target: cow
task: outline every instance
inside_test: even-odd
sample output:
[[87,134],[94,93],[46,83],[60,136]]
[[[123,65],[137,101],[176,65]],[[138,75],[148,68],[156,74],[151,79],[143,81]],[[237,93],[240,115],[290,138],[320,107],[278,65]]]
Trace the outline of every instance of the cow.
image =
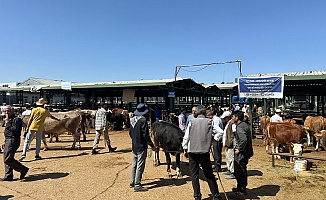
[[170,154],[175,155],[176,157],[176,174],[177,178],[182,176],[180,165],[180,154],[183,152],[182,147],[182,142],[184,134],[179,127],[171,123],[163,121],[158,121],[160,122],[154,122],[152,125],[150,130],[151,134],[150,134],[155,146],[154,159],[154,165],[156,166],[160,165],[159,155],[159,151],[161,147],[162,148],[164,152],[166,157],[167,167],[167,173],[169,178],[171,178],[172,177],[170,165],[171,165],[171,159]]
[[[75,148],[77,141],[77,147],[79,148],[81,147],[80,142],[80,129],[81,115],[76,112],[70,112],[66,113],[50,113],[61,120],[60,121],[56,121],[48,118],[47,117],[44,123],[45,132],[44,130],[42,137],[42,140],[44,144],[44,150],[48,150],[48,146],[45,137],[46,134],[50,134],[56,136],[57,136],[66,132],[68,132],[72,134],[74,138],[72,148]],[[30,116],[23,116],[22,121],[23,119],[23,126],[26,128],[27,123]]]
[[[316,133],[322,130],[325,130],[326,128],[326,120],[325,118],[321,116],[317,116],[313,117],[311,116],[307,116],[304,122],[304,128],[307,134],[307,140],[308,146],[311,146],[312,144],[311,139],[312,141],[311,137],[315,135],[313,134]],[[315,148],[315,150],[318,150],[318,148]]]
[[121,108],[115,108],[113,109],[108,111],[107,119],[111,126],[112,127],[111,130],[122,130],[125,128],[129,128],[130,126],[130,120],[129,116],[128,111]]
[[[275,152],[279,154],[278,149],[279,144],[286,145],[288,145],[290,154],[293,155],[293,148],[292,143],[299,143],[303,144],[303,136],[305,132],[303,128],[300,126],[296,124],[287,123],[281,122],[269,122],[266,128],[266,136],[267,144],[271,144],[273,154],[275,149]],[[266,153],[268,150],[268,145],[266,145]],[[292,156],[290,160],[291,162],[293,161]]]
[[326,149],[326,130],[322,130],[320,131],[319,131],[316,133],[314,135],[316,139],[316,149],[314,150],[318,150],[319,148],[319,144],[322,148]]
[[270,145],[266,142],[268,142],[266,139],[266,127],[267,125],[270,121],[270,117],[267,115],[263,116],[260,118],[260,128],[263,135],[264,141],[264,145],[267,145],[265,146]]

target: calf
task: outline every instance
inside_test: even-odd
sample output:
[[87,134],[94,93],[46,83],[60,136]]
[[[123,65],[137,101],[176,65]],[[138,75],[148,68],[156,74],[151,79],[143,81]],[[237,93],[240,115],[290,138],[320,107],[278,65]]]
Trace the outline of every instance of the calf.
[[170,153],[176,156],[176,174],[177,178],[182,176],[182,174],[180,170],[180,155],[183,151],[181,146],[184,134],[180,129],[179,127],[173,124],[167,122],[161,121],[159,122],[154,122],[151,127],[151,137],[154,143],[155,148],[154,157],[154,165],[157,166],[160,164],[159,155],[159,149],[162,148],[164,152],[166,157],[167,167],[167,172],[169,177],[171,178],[172,176],[170,167],[171,163],[171,160]]
[[319,144],[322,148],[326,149],[326,130],[322,130],[318,132],[314,134],[314,135],[316,139],[316,150],[315,148],[316,152],[319,148]]
[[[311,137],[313,137],[315,133],[316,133],[322,130],[326,129],[326,120],[324,117],[320,116],[313,117],[311,116],[307,116],[304,122],[304,128],[307,134],[307,140],[308,146],[311,146],[312,144],[311,139],[312,141]],[[318,150],[318,148],[315,148],[315,150]]]

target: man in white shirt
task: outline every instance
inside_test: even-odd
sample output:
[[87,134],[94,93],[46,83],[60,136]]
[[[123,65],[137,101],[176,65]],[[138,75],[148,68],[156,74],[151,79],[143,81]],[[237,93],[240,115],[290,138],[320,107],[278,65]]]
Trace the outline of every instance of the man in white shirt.
[[281,111],[280,109],[276,109],[275,112],[275,114],[271,117],[270,122],[283,122],[283,120],[281,116],[280,117]]

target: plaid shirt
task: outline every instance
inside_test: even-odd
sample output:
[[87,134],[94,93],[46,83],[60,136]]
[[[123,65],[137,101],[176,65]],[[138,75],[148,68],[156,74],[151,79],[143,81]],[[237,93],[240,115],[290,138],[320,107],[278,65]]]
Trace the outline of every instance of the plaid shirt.
[[97,112],[96,114],[95,121],[95,129],[98,130],[102,130],[106,128],[107,126],[107,117],[106,119],[107,112],[104,108],[100,108]]

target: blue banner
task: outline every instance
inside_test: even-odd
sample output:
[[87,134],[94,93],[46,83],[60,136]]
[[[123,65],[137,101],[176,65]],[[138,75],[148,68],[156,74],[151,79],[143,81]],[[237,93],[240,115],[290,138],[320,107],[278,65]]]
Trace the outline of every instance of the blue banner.
[[284,77],[282,76],[277,76],[273,77],[243,77],[239,78],[239,82],[238,86],[239,92],[239,97],[256,98],[283,98],[284,81]]

